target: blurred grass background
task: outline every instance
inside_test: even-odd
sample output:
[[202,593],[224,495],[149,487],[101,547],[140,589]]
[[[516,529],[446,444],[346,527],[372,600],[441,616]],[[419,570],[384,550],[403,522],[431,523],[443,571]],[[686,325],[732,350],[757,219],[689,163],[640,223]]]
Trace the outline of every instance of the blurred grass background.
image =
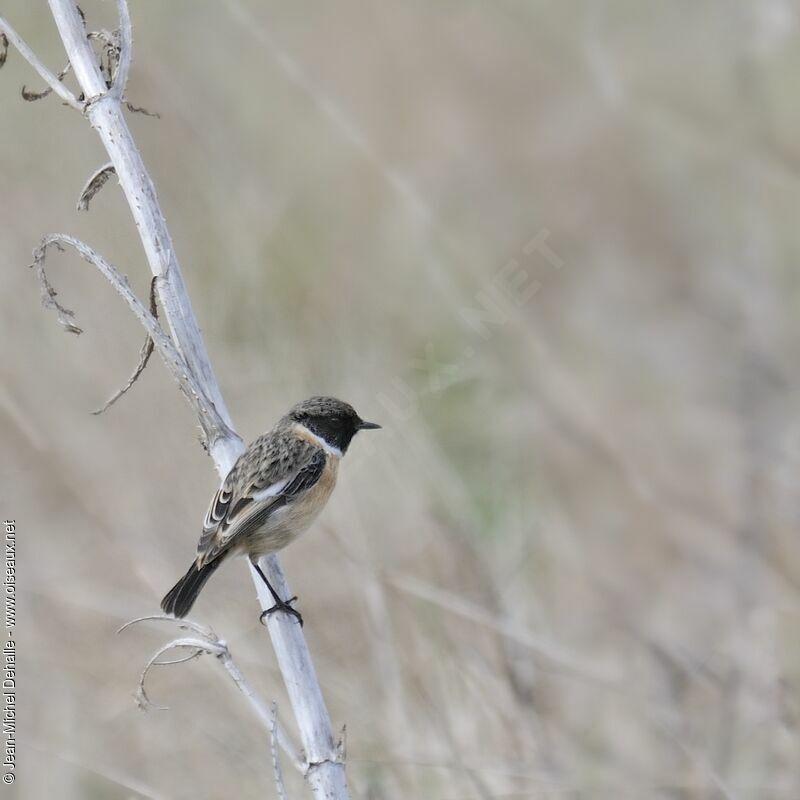
[[[800,195],[800,34],[797,2],[444,2],[307,4],[177,1],[131,3],[136,43],[128,99],[163,116],[129,118],[152,174],[224,394],[245,440],[265,430],[292,403],[314,392],[339,395],[386,430],[354,442],[332,502],[312,531],[283,556],[307,622],[305,630],[336,727],[347,724],[348,771],[355,796],[375,799],[614,798],[797,800],[800,796],[800,496],[798,206]],[[173,631],[153,625],[113,635],[128,618],[155,612],[161,596],[188,565],[217,476],[200,447],[192,414],[155,358],[131,394],[100,418],[88,414],[128,377],[143,334],[111,289],[74,255],[50,257],[50,276],[86,333],[68,337],[41,307],[29,255],[44,232],[80,235],[118,266],[145,297],[149,273],[122,195],[112,180],[85,215],[74,210],[80,187],[106,157],[86,122],[54,100],[23,103],[19,88],[40,83],[14,52],[0,75],[0,203],[2,514],[17,520],[19,547],[19,796],[74,798],[259,798],[275,796],[267,742],[246,705],[211,658],[152,673],[150,695],[169,710],[141,714],[131,696],[144,661]],[[192,615],[224,636],[241,668],[291,727],[291,715],[244,565],[230,564],[205,589]],[[45,3],[5,0],[2,11],[53,70],[64,55]],[[83,2],[91,27],[115,27],[113,2]],[[542,234],[561,266],[523,248]],[[495,322],[470,324],[470,310],[483,309]],[[285,764],[291,797],[304,792]]]

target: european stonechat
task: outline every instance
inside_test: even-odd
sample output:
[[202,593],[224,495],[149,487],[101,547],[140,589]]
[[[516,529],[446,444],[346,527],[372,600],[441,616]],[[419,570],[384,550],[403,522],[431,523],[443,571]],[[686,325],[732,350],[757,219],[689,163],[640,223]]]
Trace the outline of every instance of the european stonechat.
[[268,432],[254,440],[237,460],[211,501],[197,549],[197,557],[186,573],[164,597],[161,606],[165,613],[182,618],[188,613],[207,580],[227,557],[242,554],[247,555],[272,595],[275,605],[263,613],[261,617],[278,610],[291,614],[302,624],[302,616],[290,605],[296,598],[282,601],[258,565],[259,557],[281,550],[307,529],[327,502],[335,486],[339,462],[357,431],[381,428],[376,424],[362,420],[349,404],[331,397],[314,397],[296,405]]

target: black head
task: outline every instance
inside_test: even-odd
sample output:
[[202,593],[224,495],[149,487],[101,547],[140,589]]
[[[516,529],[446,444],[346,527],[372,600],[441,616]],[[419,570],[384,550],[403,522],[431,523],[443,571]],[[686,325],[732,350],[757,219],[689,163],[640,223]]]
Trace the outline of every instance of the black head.
[[297,404],[288,412],[287,418],[303,425],[330,445],[345,453],[354,435],[360,430],[379,429],[380,425],[362,420],[351,405],[334,398],[328,397],[314,397]]

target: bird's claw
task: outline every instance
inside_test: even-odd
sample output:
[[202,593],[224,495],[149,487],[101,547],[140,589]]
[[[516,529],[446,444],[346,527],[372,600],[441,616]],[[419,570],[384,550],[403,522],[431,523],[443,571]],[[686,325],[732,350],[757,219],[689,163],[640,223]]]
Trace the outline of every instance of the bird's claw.
[[294,596],[286,601],[276,602],[272,607],[262,612],[259,619],[263,625],[266,617],[278,611],[282,611],[294,617],[299,623],[302,629],[304,623],[302,616],[291,604],[298,599],[297,596]]

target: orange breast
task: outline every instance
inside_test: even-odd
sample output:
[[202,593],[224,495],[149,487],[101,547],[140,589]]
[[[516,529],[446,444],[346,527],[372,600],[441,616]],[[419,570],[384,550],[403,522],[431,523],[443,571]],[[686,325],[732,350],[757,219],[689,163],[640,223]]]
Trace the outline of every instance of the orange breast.
[[336,483],[339,458],[328,454],[322,474],[315,485],[269,516],[262,527],[250,534],[244,548],[249,555],[258,557],[280,550],[295,539],[308,528],[328,501]]

